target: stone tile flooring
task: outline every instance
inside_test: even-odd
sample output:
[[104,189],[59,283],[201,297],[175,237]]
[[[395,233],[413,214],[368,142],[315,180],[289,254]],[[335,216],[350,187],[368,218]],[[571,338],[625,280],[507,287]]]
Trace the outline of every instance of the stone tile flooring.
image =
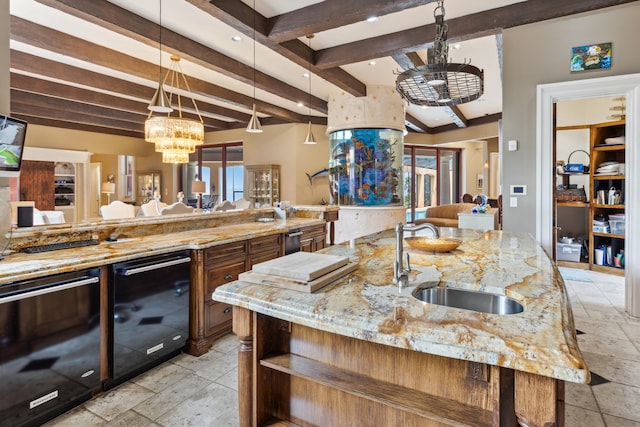
[[[624,278],[588,271],[561,268],[572,306],[580,347],[593,375],[591,385],[566,383],[566,427],[640,427],[640,323],[640,319],[629,318],[624,312]],[[237,342],[235,336],[229,335],[216,342],[208,353],[198,358],[183,354],[101,395],[48,423],[46,427],[131,426],[137,427],[150,426],[237,426],[237,371],[236,360]]]

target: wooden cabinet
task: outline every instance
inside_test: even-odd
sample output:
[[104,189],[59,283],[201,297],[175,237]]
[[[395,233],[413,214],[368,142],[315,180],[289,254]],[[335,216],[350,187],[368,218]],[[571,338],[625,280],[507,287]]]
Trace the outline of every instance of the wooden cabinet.
[[34,161],[23,160],[20,175],[20,200],[28,201],[35,200],[35,207],[40,210],[54,210],[54,170],[55,166],[54,162]]
[[[616,256],[624,254],[625,233],[624,228],[625,196],[625,177],[624,172],[626,143],[624,139],[625,133],[625,120],[594,125],[591,128],[591,136],[590,140],[591,152],[590,179],[592,191],[590,209],[590,220],[593,225],[590,230],[589,241],[591,269],[603,272],[624,275],[624,269],[621,265],[616,267]],[[608,227],[598,227],[598,221],[608,221]],[[601,254],[602,258],[597,259],[596,253]]]
[[216,246],[203,250],[195,251],[192,263],[192,275],[191,316],[190,337],[186,348],[188,353],[199,356],[207,352],[214,340],[231,331],[232,323],[232,309],[229,305],[215,301],[211,297],[214,290],[219,286],[237,280],[240,273],[250,270],[254,264],[282,256],[282,234],[275,234]]
[[326,229],[324,224],[317,225],[301,228],[302,234],[300,238],[301,251],[308,252],[314,252],[318,250],[322,249],[327,246],[326,243]]
[[251,207],[254,208],[274,206],[280,199],[280,165],[250,165],[245,167],[244,188],[245,198],[251,201]]

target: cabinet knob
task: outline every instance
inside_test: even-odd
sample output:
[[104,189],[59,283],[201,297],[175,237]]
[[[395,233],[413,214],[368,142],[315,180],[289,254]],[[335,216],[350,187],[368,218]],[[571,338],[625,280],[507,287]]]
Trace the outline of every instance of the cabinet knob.
[[226,274],[224,277],[225,280],[229,280],[233,278],[234,277],[230,274]]
[[232,307],[229,307],[225,308],[223,312],[224,314],[228,314],[231,313],[232,309]]

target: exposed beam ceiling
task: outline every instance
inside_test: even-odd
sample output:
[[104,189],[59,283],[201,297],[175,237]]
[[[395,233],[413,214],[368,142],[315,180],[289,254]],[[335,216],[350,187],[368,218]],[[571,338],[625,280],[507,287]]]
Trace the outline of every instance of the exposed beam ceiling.
[[[249,0],[164,0],[160,26],[158,2],[132,2],[128,0],[11,0],[11,113],[34,123],[120,135],[141,137],[147,104],[156,87],[160,70],[158,66],[160,39],[166,67],[170,53],[179,56],[208,131],[246,127],[254,99],[263,125],[286,123],[326,123],[328,95],[340,89],[357,97],[366,95],[366,86],[375,84],[394,85],[394,73],[424,63],[419,53],[432,44],[435,32],[433,21],[434,0],[300,0],[296,3],[277,0],[258,0],[255,12]],[[493,78],[498,84],[488,85],[480,100],[454,108],[439,107],[426,109],[408,105],[406,120],[410,132],[437,133],[466,126],[470,127],[499,119],[501,111],[500,65],[501,59],[501,30],[512,27],[628,3],[639,0],[487,0],[481,3],[447,0],[449,41],[484,49],[463,52],[465,58],[481,63],[488,81]],[[185,114],[194,116],[195,110],[185,102]],[[380,21],[369,24],[362,21],[375,15]],[[231,41],[231,35],[243,35],[243,40],[237,43]],[[316,35],[310,46],[304,36],[311,33]],[[311,73],[311,83],[301,75],[309,69]]]

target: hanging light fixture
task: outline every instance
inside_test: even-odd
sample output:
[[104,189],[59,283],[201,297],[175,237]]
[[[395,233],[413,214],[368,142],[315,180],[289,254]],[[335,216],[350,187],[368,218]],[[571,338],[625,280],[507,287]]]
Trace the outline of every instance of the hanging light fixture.
[[250,133],[259,133],[263,132],[256,110],[256,68],[256,57],[255,53],[256,49],[256,30],[255,32],[256,21],[255,0],[254,0],[253,5],[253,103],[252,114],[247,126],[246,131]]
[[[311,119],[311,65],[311,61],[309,61],[308,70],[309,87],[308,94],[308,109],[309,113],[308,131],[304,141],[304,144],[310,145],[317,144],[314,136],[312,132]],[[311,40],[314,36],[313,34],[309,34],[306,36],[309,41],[308,44],[311,51]]]
[[[195,148],[204,143],[204,128],[203,121],[188,83],[179,63],[181,57],[171,55],[171,66],[164,79],[163,85],[168,82],[172,90],[169,100],[170,104],[175,93],[177,100],[177,117],[171,116],[171,112],[164,116],[152,116],[153,111],[150,112],[145,124],[145,140],[155,144],[155,151],[162,153],[162,162],[167,163],[187,163],[189,159],[189,154],[195,152]],[[191,95],[191,99],[199,120],[184,118],[182,110],[181,85]]]
[[467,63],[448,63],[447,57],[448,53],[447,37],[448,27],[444,20],[444,0],[438,0],[434,13],[436,32],[433,49],[428,50],[426,64],[405,71],[399,74],[396,80],[396,89],[406,101],[411,104],[423,106],[453,106],[473,101],[479,98],[483,93],[483,71]]
[[152,98],[148,106],[148,109],[153,112],[166,113],[173,111],[169,100],[163,87],[162,80],[162,0],[159,0],[159,65],[158,88]]

